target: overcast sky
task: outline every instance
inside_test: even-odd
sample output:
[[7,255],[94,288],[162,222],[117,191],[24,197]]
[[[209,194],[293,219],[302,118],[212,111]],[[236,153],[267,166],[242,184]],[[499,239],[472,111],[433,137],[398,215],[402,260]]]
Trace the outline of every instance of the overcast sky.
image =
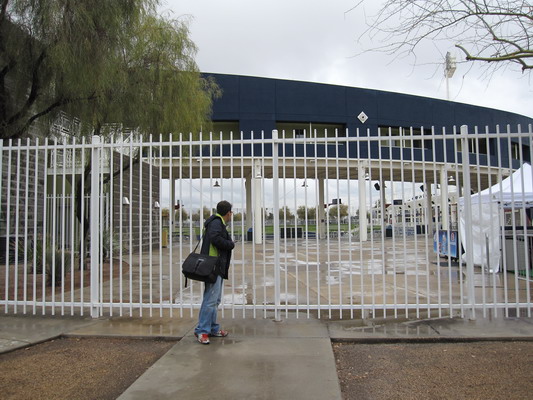
[[[365,28],[365,16],[362,9],[345,13],[355,4],[357,0],[337,0],[331,1],[309,0],[168,0],[162,9],[171,11],[176,17],[190,18],[191,37],[199,49],[196,60],[201,71],[307,81],[400,92],[442,99],[446,99],[446,84],[441,66],[437,67],[436,63],[443,63],[446,52],[451,50],[461,62],[461,55],[451,45],[447,49],[443,43],[428,43],[417,54],[419,66],[413,66],[414,60],[409,58],[394,59],[390,56],[373,52],[360,54],[365,49],[372,47],[372,42],[366,39],[358,40]],[[465,64],[459,63],[455,75],[450,81],[450,98],[455,101],[501,109],[533,117],[533,84],[530,77],[515,70],[505,69],[494,73],[490,79],[483,77],[481,70],[470,63]],[[368,14],[375,12],[381,0],[375,0],[363,10]]]

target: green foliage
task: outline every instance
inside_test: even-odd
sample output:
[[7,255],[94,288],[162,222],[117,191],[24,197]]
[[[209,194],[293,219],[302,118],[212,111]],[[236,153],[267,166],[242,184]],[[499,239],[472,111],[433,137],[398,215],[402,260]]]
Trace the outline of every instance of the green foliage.
[[285,220],[289,221],[294,219],[294,215],[291,210],[287,207],[283,207],[279,209],[279,217],[281,221]]
[[303,206],[299,206],[297,210],[297,214],[299,219],[303,220],[305,219],[307,214],[307,219],[315,219],[316,217],[316,208],[314,207],[308,207],[301,205]]
[[115,232],[111,232],[109,229],[105,229],[102,234],[102,247],[103,255],[105,260],[109,260],[111,257],[119,255],[121,250],[123,254],[129,251],[126,240],[122,240],[122,247],[121,245],[120,238],[119,234]]
[[180,209],[175,211],[174,218],[176,222],[189,220],[189,215],[187,211],[182,207]]
[[[208,219],[212,214],[216,212],[215,210],[208,210],[210,209],[204,206],[202,211],[203,219],[204,221]],[[191,219],[196,222],[200,221],[200,210],[199,210],[192,214]]]
[[210,115],[212,99],[220,93],[214,82],[201,78],[194,60],[196,48],[190,39],[187,20],[175,19],[155,13],[158,0],[50,0],[46,1],[24,0],[3,0],[4,11],[0,11],[0,138],[21,137],[35,120],[46,118],[52,120],[60,110],[82,121],[82,133],[108,134],[110,124],[117,123],[145,134],[155,134],[193,130],[205,127]]
[[56,286],[60,284],[63,278],[62,274],[67,274],[71,269],[72,253],[67,250],[62,250],[56,242],[56,247],[54,250],[50,236],[44,239],[40,237],[34,242],[30,242],[27,248],[23,241],[11,243],[12,251],[15,252],[15,249],[18,245],[18,254],[26,254],[26,259],[30,261],[35,261],[35,266],[29,265],[29,271],[39,274],[43,274],[43,263],[44,265],[46,278],[46,285],[51,286],[54,282]]
[[348,216],[348,206],[344,204],[339,205],[341,206],[334,206],[330,207],[328,211],[328,215],[332,218],[338,218],[336,217],[343,218],[347,216]]
[[46,264],[46,282],[49,287],[53,285],[58,286],[62,282],[63,278],[63,274],[67,274],[71,269],[71,251],[63,251],[60,249],[54,249],[47,247],[45,254]]

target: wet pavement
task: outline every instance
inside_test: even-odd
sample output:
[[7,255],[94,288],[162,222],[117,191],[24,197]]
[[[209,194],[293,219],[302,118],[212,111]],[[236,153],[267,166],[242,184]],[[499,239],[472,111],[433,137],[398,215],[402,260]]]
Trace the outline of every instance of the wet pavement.
[[[458,309],[465,309],[470,302],[467,291],[469,284],[465,265],[435,255],[429,238],[419,235],[385,240],[373,238],[367,242],[361,243],[344,238],[337,240],[295,239],[282,241],[279,257],[280,309],[288,313],[295,310],[308,315],[310,310],[326,310],[330,318],[330,311],[345,308],[375,313],[380,309],[386,310],[388,316],[400,316],[403,310],[438,309],[437,316],[455,316]],[[122,261],[131,264],[120,274],[120,257],[110,260],[108,266],[114,279],[104,279],[99,286],[103,315],[130,314],[141,304],[152,316],[171,306],[186,314],[192,305],[197,308],[201,300],[202,285],[192,281],[186,289],[180,261],[190,250],[187,242],[181,247],[177,243],[171,248],[162,248],[139,254],[122,254]],[[238,244],[234,251],[230,279],[225,282],[223,305],[233,316],[240,313],[244,307],[260,314],[275,304],[275,265],[273,241],[266,241],[262,246],[247,242]],[[476,304],[502,308],[502,304],[533,304],[533,279],[513,273],[490,274],[476,267],[473,277],[473,288]],[[26,312],[27,307],[40,313],[40,307],[32,304],[43,300],[53,304],[68,302],[63,308],[74,314],[80,314],[82,304],[87,305],[90,300],[90,287],[80,287],[80,279],[71,281],[72,286],[51,288],[42,286],[45,293],[35,292],[41,285],[33,280],[36,275],[28,275],[26,280],[22,275],[18,279],[19,284],[26,283],[27,289],[18,288],[18,299],[14,302],[15,312]],[[0,294],[4,291],[0,279]]]

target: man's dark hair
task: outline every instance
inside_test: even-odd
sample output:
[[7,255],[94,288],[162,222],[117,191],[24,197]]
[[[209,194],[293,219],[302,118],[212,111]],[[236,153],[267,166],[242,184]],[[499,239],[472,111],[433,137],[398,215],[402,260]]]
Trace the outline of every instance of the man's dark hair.
[[224,216],[229,212],[230,212],[232,208],[232,204],[227,201],[223,200],[224,201],[220,201],[217,205],[217,213],[222,216]]

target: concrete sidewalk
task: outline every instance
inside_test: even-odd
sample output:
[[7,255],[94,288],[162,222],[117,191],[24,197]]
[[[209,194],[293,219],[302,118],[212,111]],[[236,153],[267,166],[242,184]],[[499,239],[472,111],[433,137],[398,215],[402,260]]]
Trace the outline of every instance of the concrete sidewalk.
[[437,319],[399,322],[395,320],[374,321],[347,320],[337,321],[295,318],[275,322],[272,318],[260,319],[225,318],[221,320],[221,325],[231,333],[227,338],[213,338],[208,346],[196,343],[193,334],[196,319],[173,317],[115,317],[96,319],[77,317],[0,316],[0,353],[62,336],[113,336],[143,338],[172,338],[180,341],[121,395],[120,399],[147,399],[204,398],[215,393],[218,399],[276,399],[280,398],[303,399],[317,398],[342,399],[331,341],[375,342],[420,341],[517,340],[533,340],[533,318],[479,318],[473,321],[465,319]]

